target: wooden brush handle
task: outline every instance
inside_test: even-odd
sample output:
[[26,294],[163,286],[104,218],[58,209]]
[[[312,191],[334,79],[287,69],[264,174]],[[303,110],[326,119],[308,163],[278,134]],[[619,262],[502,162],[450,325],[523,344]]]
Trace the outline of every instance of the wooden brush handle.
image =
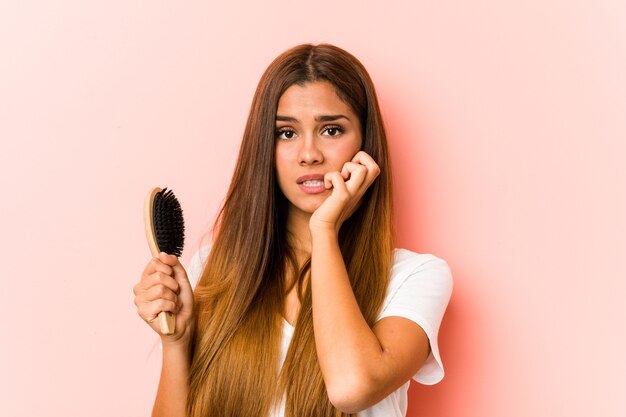
[[[145,233],[151,253],[153,257],[158,257],[160,251],[156,239],[153,220],[153,206],[154,198],[157,193],[163,191],[158,187],[153,187],[146,196],[144,207],[144,217]],[[158,320],[160,325],[161,333],[165,335],[170,335],[174,333],[175,329],[175,315],[168,311],[163,311],[158,314]]]

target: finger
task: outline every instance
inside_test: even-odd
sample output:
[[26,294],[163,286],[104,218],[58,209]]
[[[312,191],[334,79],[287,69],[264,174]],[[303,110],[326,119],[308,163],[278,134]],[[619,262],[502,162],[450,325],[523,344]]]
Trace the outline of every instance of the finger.
[[163,285],[157,284],[147,290],[141,294],[140,299],[145,302],[156,301],[154,300],[162,299],[169,300],[178,303],[178,297],[174,291],[167,287]]
[[164,263],[157,257],[153,257],[147,264],[141,275],[146,277],[152,274],[157,271],[163,272],[168,275],[172,275],[173,271],[172,267]]
[[324,184],[326,189],[329,189],[333,187],[332,181],[331,178],[331,174],[334,172],[328,171],[324,176]]
[[332,186],[333,190],[333,195],[335,195],[344,198],[348,198],[349,196],[348,190],[346,186],[346,182],[343,179],[342,175],[337,171],[332,171],[325,174],[324,180],[329,182]]
[[378,165],[370,155],[363,151],[359,151],[353,158],[351,162],[360,164],[366,166],[368,174],[367,177],[367,182],[370,183],[380,174],[380,168]]
[[346,162],[343,167],[342,172],[342,176],[345,177],[344,172],[348,173],[349,179],[346,183],[348,190],[352,193],[354,193],[361,187],[365,180],[369,169],[365,166],[352,162]]
[[191,291],[191,286],[186,272],[179,260],[179,258],[174,255],[167,254],[164,252],[159,252],[159,259],[166,264],[172,267],[173,271],[173,277],[181,287],[187,290]]
[[358,151],[352,159],[351,162],[353,162],[361,164],[368,166],[369,165],[377,165],[373,158],[368,154],[364,151]]
[[360,165],[356,163],[350,161],[346,162],[345,162],[342,168],[341,173],[343,178],[348,179],[350,176],[351,172],[357,169]]
[[183,272],[184,274],[184,268],[183,270],[182,266],[179,261],[179,258],[174,255],[168,254],[164,252],[160,252],[157,258],[162,262],[172,268],[174,272],[174,274]]
[[351,162],[357,163],[366,166],[368,169],[368,171],[376,172],[377,174],[380,173],[380,168],[373,158],[370,155],[363,151],[359,151],[353,158]]
[[139,314],[145,321],[152,323],[161,311],[168,311],[176,314],[178,310],[177,304],[169,300],[161,299],[145,303],[140,309]]
[[163,262],[157,257],[156,257],[151,261],[155,267],[155,270],[158,271],[162,272],[168,275],[172,276],[174,272],[173,268],[169,265]]
[[158,271],[143,279],[136,285],[134,291],[136,296],[137,295],[147,290],[156,285],[161,285],[165,286],[175,293],[178,294],[180,291],[180,284],[171,276],[159,271]]

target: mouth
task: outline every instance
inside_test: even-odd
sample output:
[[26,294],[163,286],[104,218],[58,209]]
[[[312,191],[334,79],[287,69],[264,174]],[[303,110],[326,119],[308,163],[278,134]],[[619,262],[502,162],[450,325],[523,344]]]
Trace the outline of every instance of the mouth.
[[322,174],[309,174],[301,176],[296,180],[298,184],[301,184],[305,182],[320,181],[323,183],[324,175]]
[[318,194],[326,190],[324,183],[324,174],[308,174],[298,178],[296,181],[300,189],[306,193],[311,194]]

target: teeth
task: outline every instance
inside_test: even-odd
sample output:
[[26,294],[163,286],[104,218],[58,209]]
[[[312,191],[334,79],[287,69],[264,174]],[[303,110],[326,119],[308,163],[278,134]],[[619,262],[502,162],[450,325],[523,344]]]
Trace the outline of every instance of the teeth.
[[306,181],[305,181],[301,184],[308,186],[316,186],[323,185],[323,180],[308,180]]

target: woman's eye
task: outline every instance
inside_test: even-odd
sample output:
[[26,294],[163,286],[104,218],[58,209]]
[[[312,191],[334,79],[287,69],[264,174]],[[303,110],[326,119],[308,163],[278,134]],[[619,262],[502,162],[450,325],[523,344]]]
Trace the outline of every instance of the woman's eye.
[[337,126],[330,126],[325,129],[325,132],[329,133],[328,134],[328,136],[337,136],[342,133],[343,133],[343,129],[341,127]]
[[[285,139],[291,139],[295,133],[294,131],[287,129],[278,129],[280,130],[276,130],[275,135],[276,133],[276,138]],[[285,135],[285,137],[281,137],[284,135]]]

